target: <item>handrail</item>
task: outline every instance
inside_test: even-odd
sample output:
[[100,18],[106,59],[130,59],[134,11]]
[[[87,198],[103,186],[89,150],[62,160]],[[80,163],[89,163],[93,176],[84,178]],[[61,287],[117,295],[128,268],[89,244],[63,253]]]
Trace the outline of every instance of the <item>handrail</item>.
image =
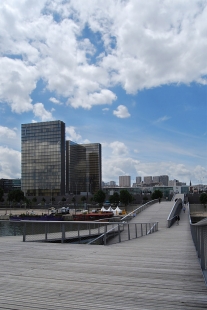
[[125,220],[127,217],[131,217],[130,216],[138,211],[141,211],[137,213],[139,213],[146,209],[147,207],[154,203],[158,201],[158,199],[153,199],[155,200],[150,201],[139,207],[134,210],[128,214],[124,217],[123,217],[121,221]]
[[[180,198],[178,198],[174,204],[171,210],[167,219],[167,227],[170,228],[173,224],[175,221],[176,216],[179,214],[182,208],[182,199]],[[179,209],[180,207],[180,211]]]
[[[121,221],[123,224],[123,222],[126,218],[139,211],[140,212],[141,212],[147,208],[145,207],[147,207],[155,202],[156,202],[159,200],[157,199],[150,201],[139,207],[134,210],[121,219],[120,223]],[[114,227],[108,231],[103,233],[103,234],[99,236],[93,240],[92,240],[87,244],[89,245],[97,241],[97,240],[102,238],[106,236],[105,235],[110,233],[118,227],[118,223],[116,227]]]
[[207,284],[207,245],[206,247],[207,241],[207,218],[204,219],[198,222],[193,224],[191,220],[190,212],[189,207],[189,202],[187,205],[189,212],[189,220],[192,238],[197,252],[197,254],[199,261],[203,274],[205,282],[206,286]]

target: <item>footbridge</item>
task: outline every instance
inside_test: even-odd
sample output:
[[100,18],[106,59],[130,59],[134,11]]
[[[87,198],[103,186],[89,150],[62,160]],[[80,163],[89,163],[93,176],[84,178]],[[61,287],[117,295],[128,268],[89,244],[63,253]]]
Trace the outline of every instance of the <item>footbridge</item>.
[[134,238],[124,242],[110,243],[106,246],[99,245],[91,246],[84,244],[56,243],[23,242],[21,237],[6,237],[0,238],[1,261],[0,268],[0,275],[2,280],[0,286],[0,309],[53,309],[110,310],[154,310],[158,309],[179,310],[207,309],[207,290],[200,264],[191,235],[188,211],[180,213],[180,221],[178,226],[172,220],[172,225],[168,228],[169,215],[174,207],[176,200],[170,202],[166,201],[156,202],[143,210],[134,217],[132,215],[130,223],[153,223],[158,222],[158,230],[138,238]]

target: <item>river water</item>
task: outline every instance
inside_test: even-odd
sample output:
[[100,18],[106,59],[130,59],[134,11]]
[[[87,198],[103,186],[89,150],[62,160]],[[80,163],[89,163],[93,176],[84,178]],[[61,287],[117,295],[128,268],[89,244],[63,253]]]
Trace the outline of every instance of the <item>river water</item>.
[[4,220],[5,221],[0,221],[0,237],[7,236],[11,236],[22,235],[23,233],[23,227],[22,223],[18,222],[12,222]]

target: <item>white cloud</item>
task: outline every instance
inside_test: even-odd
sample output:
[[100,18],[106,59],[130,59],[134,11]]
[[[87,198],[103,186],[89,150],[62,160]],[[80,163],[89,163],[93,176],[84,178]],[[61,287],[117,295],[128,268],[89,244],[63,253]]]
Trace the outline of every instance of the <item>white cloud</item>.
[[110,142],[109,146],[112,150],[112,154],[117,156],[126,155],[128,153],[128,149],[127,148],[123,142],[115,141],[111,143]]
[[99,92],[96,92],[88,94],[85,94],[85,95],[79,91],[74,97],[68,100],[68,103],[70,103],[72,107],[76,108],[81,107],[82,107],[86,109],[91,109],[93,105],[94,106],[96,105],[111,104],[117,98],[115,94],[109,90],[105,89],[103,89]]
[[0,172],[1,178],[20,178],[21,176],[21,153],[17,151],[7,147],[0,146]]
[[6,57],[2,57],[0,60],[0,65],[1,69],[0,76],[0,102],[6,102],[10,105],[13,112],[19,113],[26,112],[32,110],[32,107],[30,95],[31,91],[35,88],[36,84],[36,78],[37,76],[35,68],[32,66],[26,65],[23,61],[19,60],[10,59]]
[[[113,86],[120,85],[129,93],[133,94],[142,89],[155,87],[166,84],[174,83],[178,84],[195,82],[206,85],[207,66],[206,62],[207,6],[206,0],[194,1],[184,1],[152,0],[146,1],[138,0],[118,1],[89,0],[85,2],[77,0],[63,2],[58,0],[45,1],[47,0],[30,1],[30,5],[25,1],[11,1],[2,1],[0,9],[0,27],[1,31],[0,60],[0,100],[11,106],[12,112],[21,113],[32,110],[31,92],[35,89],[37,81],[41,78],[46,84],[46,89],[65,97],[73,108],[81,107],[89,110],[95,105],[111,104],[117,97],[111,90]],[[87,25],[94,34],[100,34],[100,39],[95,46],[93,39],[82,37],[83,31]],[[55,21],[52,16],[59,15],[59,21]],[[126,114],[117,113],[119,118]],[[103,47],[99,48],[103,42]]]
[[126,106],[122,105],[119,105],[117,108],[117,110],[115,110],[114,109],[113,114],[119,118],[126,118],[130,117],[130,115]]
[[159,123],[164,122],[170,119],[170,117],[166,116],[164,116],[154,121],[154,123]]
[[75,127],[71,126],[67,127],[66,128],[66,140],[70,140],[74,142],[77,142],[81,140],[82,138],[80,134],[76,133],[75,129],[76,129]]
[[130,175],[132,181],[135,180],[136,176],[141,176],[142,178],[149,175],[153,176],[162,175],[168,175],[170,179],[176,179],[187,183],[185,184],[189,185],[190,180],[194,182],[194,184],[206,181],[207,171],[205,167],[200,166],[195,166],[182,164],[171,161],[167,162],[168,161],[145,162],[138,160],[131,157],[122,157],[117,155],[115,158],[113,153],[112,156],[104,158],[103,163],[103,180],[106,182],[112,180],[118,182],[118,177],[122,175]]
[[8,139],[6,138],[11,139],[15,139],[17,135],[16,133],[16,129],[10,129],[7,127],[0,126],[0,138],[2,137]]
[[139,153],[140,151],[136,149],[134,149],[134,153]]
[[35,116],[41,119],[41,121],[49,121],[53,120],[53,118],[51,112],[50,112],[45,109],[43,104],[41,103],[37,103],[35,104],[34,104],[33,108],[33,112]]
[[49,100],[55,104],[60,105],[62,105],[62,102],[61,102],[57,99],[53,97],[52,96]]

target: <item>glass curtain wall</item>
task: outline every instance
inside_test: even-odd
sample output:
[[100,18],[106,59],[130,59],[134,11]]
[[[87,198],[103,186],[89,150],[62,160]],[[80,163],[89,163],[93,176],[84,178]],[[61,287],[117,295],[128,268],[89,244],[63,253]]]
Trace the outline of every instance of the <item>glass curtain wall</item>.
[[21,165],[22,175],[22,189],[25,195],[40,196],[48,196],[65,195],[65,123],[61,121],[52,121],[50,122],[33,123],[27,124],[22,124],[21,129],[22,167]]
[[66,141],[66,192],[72,194],[80,194],[80,192],[86,192],[86,167],[87,169],[86,160],[86,148],[82,146],[71,141]]
[[97,143],[93,143],[89,144],[80,144],[86,148],[86,155],[87,167],[86,178],[87,192],[89,192],[93,194],[102,188],[102,163],[101,158],[102,160],[101,149],[101,144]]

